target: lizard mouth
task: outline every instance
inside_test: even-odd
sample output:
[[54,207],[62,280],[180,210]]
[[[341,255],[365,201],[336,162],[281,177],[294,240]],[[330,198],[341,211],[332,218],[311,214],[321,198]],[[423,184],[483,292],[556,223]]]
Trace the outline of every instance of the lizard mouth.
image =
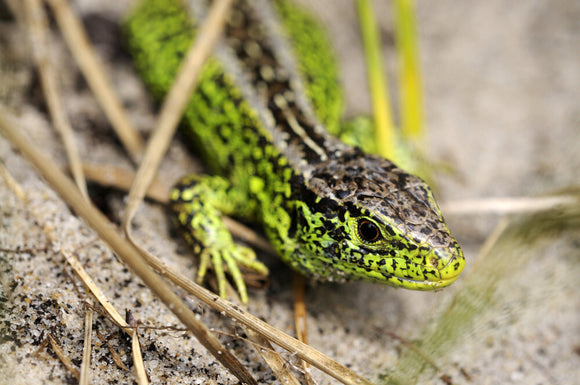
[[[444,260],[439,259],[435,255],[433,262],[426,264],[428,265],[400,260],[400,264],[407,266],[401,271],[375,271],[371,278],[368,271],[364,270],[364,276],[352,277],[346,279],[361,280],[382,283],[398,287],[402,287],[407,289],[421,291],[431,291],[444,288],[456,281],[463,269],[465,261],[461,252]],[[442,267],[434,266],[435,261],[441,263]]]
[[411,263],[415,270],[422,272],[422,277],[418,278],[406,277],[397,277],[396,279],[401,283],[403,287],[414,290],[425,291],[435,290],[449,286],[456,281],[463,269],[465,264],[465,259],[461,249],[458,248],[454,249],[435,249],[427,260],[429,264],[427,265]]
[[444,288],[450,285],[456,281],[459,276],[459,273],[454,274],[456,275],[433,279],[433,276],[428,279],[415,279],[400,277],[394,278],[402,284],[399,285],[408,289],[420,291],[431,291]]

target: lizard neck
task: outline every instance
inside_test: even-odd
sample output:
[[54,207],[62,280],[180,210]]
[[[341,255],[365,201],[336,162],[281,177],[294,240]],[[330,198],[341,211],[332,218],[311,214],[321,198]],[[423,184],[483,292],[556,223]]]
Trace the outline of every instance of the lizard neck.
[[341,156],[353,149],[329,134],[317,118],[307,98],[288,43],[284,37],[280,35],[276,16],[269,2],[259,0],[254,2],[242,1],[233,10],[226,27],[225,42],[218,49],[218,54],[227,68],[227,72],[233,74],[243,95],[257,113],[267,135],[281,154],[286,157],[295,170],[308,179],[318,165]]

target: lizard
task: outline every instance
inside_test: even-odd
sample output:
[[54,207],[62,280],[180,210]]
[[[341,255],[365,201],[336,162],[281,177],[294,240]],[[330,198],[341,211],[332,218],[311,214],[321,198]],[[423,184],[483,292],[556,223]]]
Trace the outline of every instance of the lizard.
[[[197,280],[202,281],[210,264],[215,271],[220,295],[225,296],[226,270],[234,280],[243,303],[248,300],[240,265],[267,275],[267,267],[257,260],[254,250],[236,243],[222,221],[222,215],[230,215],[259,224],[281,259],[295,270],[309,277],[323,281],[361,280],[416,290],[432,290],[446,287],[455,281],[466,264],[461,247],[451,234],[430,188],[422,179],[403,170],[390,161],[343,142],[328,132],[338,130],[341,104],[332,56],[323,32],[309,14],[287,1],[239,0],[231,12],[223,38],[212,59],[207,62],[183,119],[183,128],[212,174],[186,176],[172,188],[170,199],[175,218],[200,261]],[[144,0],[130,18],[126,28],[136,67],[155,96],[161,98],[168,89],[182,57],[195,35],[195,25],[204,11],[201,2],[184,2],[180,0]]]

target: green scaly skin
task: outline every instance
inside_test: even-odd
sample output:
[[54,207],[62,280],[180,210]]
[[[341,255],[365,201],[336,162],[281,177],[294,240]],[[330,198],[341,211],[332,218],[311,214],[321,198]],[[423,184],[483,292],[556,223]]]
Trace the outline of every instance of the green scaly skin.
[[[189,176],[180,181],[171,192],[172,207],[195,252],[201,256],[198,279],[202,280],[208,265],[212,264],[218,278],[220,295],[225,296],[225,266],[236,283],[243,302],[247,301],[246,289],[238,265],[244,265],[263,273],[268,272],[250,249],[235,244],[220,215],[231,215],[260,223],[281,258],[296,270],[319,280],[364,280],[419,290],[430,290],[445,287],[456,280],[465,263],[461,249],[449,232],[429,187],[420,179],[403,171],[387,160],[345,144],[327,133],[320,122],[337,132],[341,103],[334,63],[324,35],[309,16],[287,2],[274,2],[296,50],[298,63],[294,64],[285,40],[277,34],[275,20],[269,1],[255,0],[258,4],[254,9],[245,1],[239,1],[226,28],[225,43],[217,48],[215,57],[207,63],[184,117],[184,129],[215,176]],[[170,86],[182,58],[195,34],[193,19],[187,16],[180,0],[145,0],[125,25],[136,65],[155,96],[161,98]],[[306,86],[302,85],[296,69],[305,74]]]

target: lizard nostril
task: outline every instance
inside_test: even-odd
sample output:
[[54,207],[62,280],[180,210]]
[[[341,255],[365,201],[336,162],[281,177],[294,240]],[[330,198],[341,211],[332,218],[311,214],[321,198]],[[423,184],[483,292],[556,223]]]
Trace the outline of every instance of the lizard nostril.
[[438,269],[439,267],[439,258],[435,257],[431,257],[430,259],[429,257],[429,264],[434,268]]

